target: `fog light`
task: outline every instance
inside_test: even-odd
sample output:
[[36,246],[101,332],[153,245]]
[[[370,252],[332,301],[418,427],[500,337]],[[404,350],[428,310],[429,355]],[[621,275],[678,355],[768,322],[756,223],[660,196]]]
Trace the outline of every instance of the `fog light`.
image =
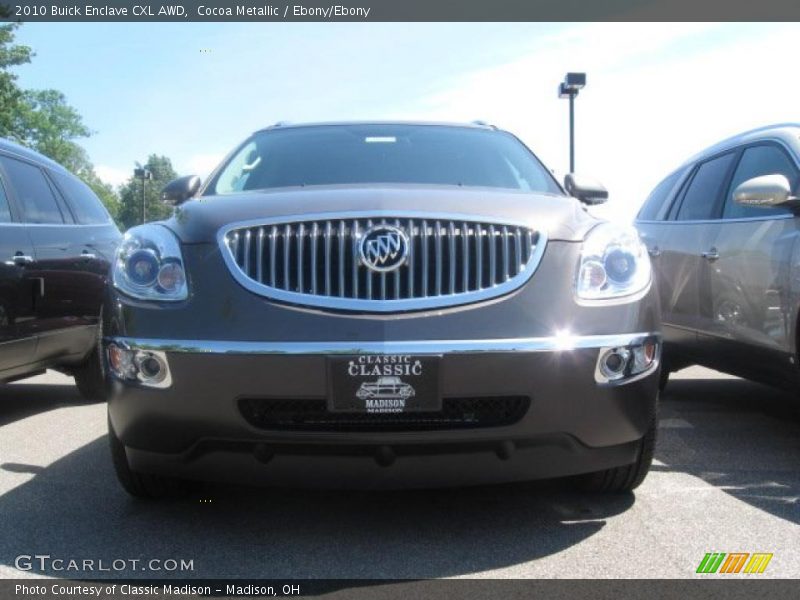
[[643,376],[654,371],[658,364],[660,353],[660,341],[656,335],[649,337],[643,338],[635,343],[626,346],[601,348],[598,355],[595,372],[595,381],[600,384],[615,383],[625,383],[629,380],[635,380],[639,375]]
[[166,355],[162,352],[124,348],[112,342],[107,348],[108,363],[110,372],[118,378],[124,381],[137,382],[145,386],[163,388],[169,387],[172,382]]
[[601,358],[599,363],[601,372],[607,379],[612,381],[620,379],[625,376],[625,372],[630,358],[630,351],[624,348],[616,348],[607,351]]
[[147,354],[140,354],[137,358],[138,365],[141,379],[148,381],[152,381],[156,382],[163,379],[165,369],[160,360],[155,355]]

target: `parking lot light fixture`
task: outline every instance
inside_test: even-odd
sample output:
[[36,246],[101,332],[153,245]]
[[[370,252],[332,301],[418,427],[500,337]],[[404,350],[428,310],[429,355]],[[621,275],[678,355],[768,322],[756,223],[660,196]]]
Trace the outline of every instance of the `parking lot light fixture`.
[[586,73],[576,73],[572,72],[566,74],[564,81],[559,84],[559,98],[569,98],[569,124],[570,146],[570,173],[574,173],[575,166],[574,153],[574,102],[580,90],[584,88],[586,84]]

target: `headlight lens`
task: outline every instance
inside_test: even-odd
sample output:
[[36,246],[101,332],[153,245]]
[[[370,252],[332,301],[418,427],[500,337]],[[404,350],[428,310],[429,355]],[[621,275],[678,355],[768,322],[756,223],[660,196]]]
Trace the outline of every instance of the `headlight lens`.
[[646,248],[639,238],[637,231],[633,228],[604,223],[594,228],[588,235],[583,243],[576,287],[578,298],[585,300],[598,300],[622,298],[644,290],[649,285],[651,278],[651,267]]
[[147,224],[133,228],[126,233],[116,255],[113,271],[113,283],[117,289],[132,297],[145,300],[176,301],[187,299],[188,291],[182,257],[178,240],[174,234],[164,226],[155,224]]

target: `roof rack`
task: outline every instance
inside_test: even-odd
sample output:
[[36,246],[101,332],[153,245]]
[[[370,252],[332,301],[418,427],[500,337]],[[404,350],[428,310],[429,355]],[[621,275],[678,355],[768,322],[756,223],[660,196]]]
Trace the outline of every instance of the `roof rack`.
[[485,127],[493,129],[497,130],[496,126],[483,120],[474,120],[470,122],[473,125]]

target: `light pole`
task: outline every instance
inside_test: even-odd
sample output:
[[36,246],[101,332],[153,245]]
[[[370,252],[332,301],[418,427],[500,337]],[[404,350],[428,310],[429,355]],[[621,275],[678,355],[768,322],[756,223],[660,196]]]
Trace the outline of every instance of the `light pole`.
[[148,169],[141,167],[137,162],[137,167],[134,171],[134,177],[141,178],[142,180],[142,224],[146,223],[146,180],[153,180],[152,172]]
[[575,164],[574,155],[574,102],[580,90],[586,86],[586,73],[567,73],[563,82],[559,83],[559,98],[569,98],[569,124],[570,146],[570,173],[574,173]]

